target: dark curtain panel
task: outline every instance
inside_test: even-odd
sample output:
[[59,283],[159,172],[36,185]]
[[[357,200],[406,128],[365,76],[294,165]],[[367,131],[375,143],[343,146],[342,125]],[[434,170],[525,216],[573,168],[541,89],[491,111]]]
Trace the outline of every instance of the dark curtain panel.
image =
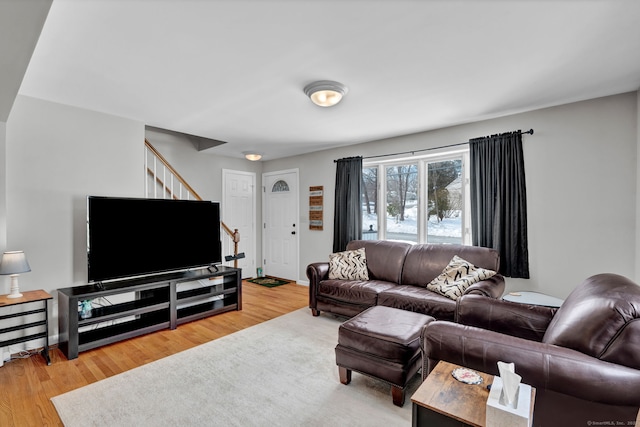
[[473,245],[494,248],[500,252],[500,274],[515,278],[529,278],[527,226],[527,214],[525,175],[521,133],[519,131],[470,140],[470,182],[472,234]]
[[348,241],[361,239],[362,233],[361,194],[362,170],[362,157],[352,157],[338,160],[336,170],[335,204],[334,217],[334,229],[333,252],[345,251]]

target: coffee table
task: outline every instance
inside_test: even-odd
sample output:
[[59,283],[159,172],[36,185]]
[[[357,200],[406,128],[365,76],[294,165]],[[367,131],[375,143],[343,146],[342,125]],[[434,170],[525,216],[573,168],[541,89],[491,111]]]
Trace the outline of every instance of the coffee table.
[[[489,395],[488,385],[493,382],[493,375],[477,371],[484,381],[479,384],[466,384],[458,381],[451,375],[452,371],[460,366],[444,361],[440,361],[411,398],[412,404],[412,426],[435,426],[442,427],[465,426],[484,427],[486,422],[486,405]],[[536,390],[532,387],[532,397],[531,407],[533,408]]]

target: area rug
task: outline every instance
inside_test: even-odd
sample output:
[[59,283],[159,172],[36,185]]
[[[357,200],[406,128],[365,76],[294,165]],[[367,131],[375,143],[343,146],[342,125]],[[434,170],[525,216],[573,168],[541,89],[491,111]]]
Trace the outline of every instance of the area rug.
[[274,287],[282,285],[289,283],[289,281],[266,276],[267,277],[264,277],[249,279],[246,281],[268,287]]
[[421,381],[418,374],[410,384],[404,408],[392,405],[390,385],[354,372],[350,385],[340,384],[334,353],[341,319],[323,315],[316,318],[305,308],[126,372],[55,397],[51,398],[65,426],[191,426],[408,426],[411,422],[411,396]]

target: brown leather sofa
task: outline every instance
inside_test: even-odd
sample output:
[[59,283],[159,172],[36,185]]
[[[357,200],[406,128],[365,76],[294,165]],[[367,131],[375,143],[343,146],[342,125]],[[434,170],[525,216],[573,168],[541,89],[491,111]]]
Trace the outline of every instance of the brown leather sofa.
[[[315,317],[323,311],[351,317],[370,307],[380,305],[426,314],[438,319],[454,320],[456,301],[426,289],[427,284],[441,273],[455,254],[477,266],[495,271],[499,269],[499,255],[497,251],[487,248],[457,245],[427,244],[412,245],[404,242],[355,240],[348,243],[347,250],[365,249],[369,277],[369,281],[330,280],[328,276],[329,270],[329,262],[312,263],[307,268],[307,276],[310,282],[309,289],[309,305]],[[505,286],[504,277],[498,274],[489,279],[478,282],[466,289],[465,294],[476,294],[484,297],[497,298],[502,296]]]
[[629,279],[613,274],[601,274],[589,278],[573,291],[559,309],[555,309],[482,298],[472,295],[459,297],[455,320],[459,323],[440,321],[432,322],[424,327],[421,333],[421,347],[423,354],[423,378],[433,369],[438,361],[443,360],[496,375],[498,361],[514,362],[516,373],[522,376],[522,382],[536,387],[533,426],[634,425],[640,406],[640,287]]

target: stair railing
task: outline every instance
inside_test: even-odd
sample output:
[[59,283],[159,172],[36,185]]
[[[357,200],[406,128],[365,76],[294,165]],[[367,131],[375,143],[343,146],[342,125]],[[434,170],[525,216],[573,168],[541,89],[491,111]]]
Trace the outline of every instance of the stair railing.
[[[184,200],[203,200],[187,182],[149,142],[145,137],[145,167],[147,178],[145,182],[145,193],[147,197],[158,198],[168,198]],[[228,253],[232,246],[234,258],[238,256],[238,249],[240,238],[238,229],[231,230],[225,223],[221,221],[221,227],[224,231],[227,238],[222,241],[222,253]],[[239,263],[237,258],[232,261],[235,269]]]

